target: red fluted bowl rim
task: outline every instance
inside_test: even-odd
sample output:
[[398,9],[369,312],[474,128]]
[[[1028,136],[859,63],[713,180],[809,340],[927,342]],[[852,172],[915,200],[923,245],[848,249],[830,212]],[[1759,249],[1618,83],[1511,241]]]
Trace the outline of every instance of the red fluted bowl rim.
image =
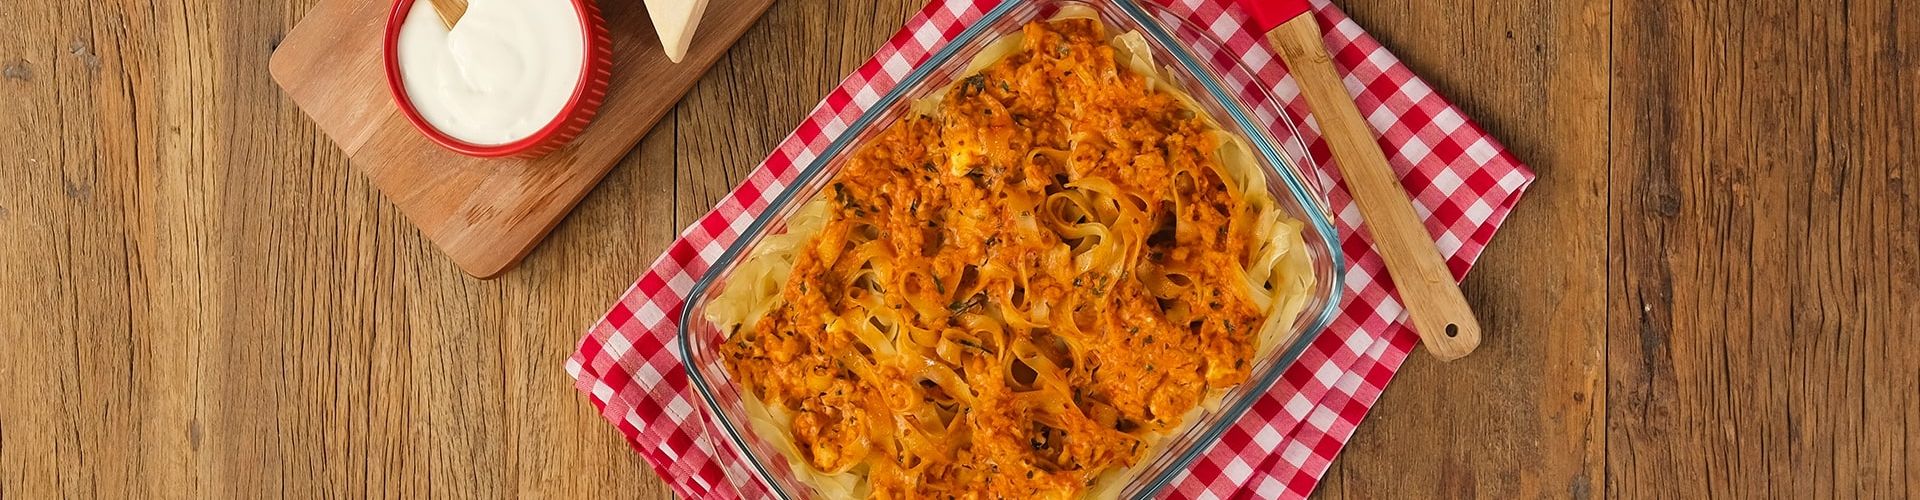
[[581,24],[583,38],[583,62],[575,88],[567,103],[555,117],[540,129],[526,137],[505,144],[482,145],[459,140],[441,131],[426,121],[414,106],[406,92],[399,66],[397,48],[400,30],[416,0],[397,0],[390,14],[384,36],[384,62],[389,90],[395,103],[413,126],[432,141],[448,149],[470,156],[487,158],[506,157],[536,158],[551,152],[569,143],[577,137],[593,119],[605,97],[612,63],[611,44],[603,19],[594,0],[571,0]]

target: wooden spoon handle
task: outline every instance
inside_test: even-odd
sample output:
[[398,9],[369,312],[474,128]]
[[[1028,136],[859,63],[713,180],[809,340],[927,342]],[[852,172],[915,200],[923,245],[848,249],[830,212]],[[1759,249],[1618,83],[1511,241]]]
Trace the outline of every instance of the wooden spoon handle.
[[1303,92],[1340,169],[1350,193],[1366,222],[1416,330],[1431,353],[1445,362],[1469,355],[1481,342],[1481,328],[1422,221],[1416,216],[1409,198],[1390,167],[1372,131],[1339,78],[1324,45],[1322,33],[1313,15],[1307,14],[1284,23],[1266,34],[1267,41],[1284,59]]
[[467,0],[430,0],[431,4],[447,28],[451,29],[464,14],[468,6]]

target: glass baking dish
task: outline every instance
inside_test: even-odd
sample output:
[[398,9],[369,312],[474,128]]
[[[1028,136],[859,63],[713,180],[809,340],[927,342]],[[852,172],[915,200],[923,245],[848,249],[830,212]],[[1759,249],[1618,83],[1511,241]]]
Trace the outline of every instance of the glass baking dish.
[[680,352],[693,385],[702,397],[710,431],[728,442],[715,445],[731,481],[744,492],[764,490],[779,498],[811,498],[819,495],[796,477],[787,458],[758,436],[748,421],[741,390],[726,370],[718,349],[727,335],[707,319],[706,308],[741,262],[766,236],[784,231],[787,218],[825,187],[855,150],[908,112],[915,101],[943,91],[964,74],[978,52],[1002,37],[1019,31],[1027,21],[1045,20],[1065,6],[1081,6],[1094,10],[1112,33],[1142,32],[1156,63],[1174,84],[1180,86],[1224,129],[1252,147],[1273,197],[1291,217],[1301,221],[1315,281],[1304,308],[1280,341],[1261,348],[1248,381],[1227,391],[1186,422],[1183,429],[1168,436],[1139,463],[1122,471],[1118,493],[1126,498],[1148,498],[1169,485],[1265,392],[1329,323],[1340,300],[1345,266],[1326,202],[1317,185],[1318,178],[1297,168],[1306,161],[1304,149],[1290,157],[1256,117],[1273,117],[1290,132],[1294,130],[1287,114],[1272,106],[1280,101],[1269,97],[1256,104],[1242,101],[1230,89],[1262,93],[1252,73],[1232,58],[1205,58],[1196,55],[1189,46],[1207,46],[1210,54],[1224,51],[1199,28],[1169,21],[1180,18],[1157,5],[1129,0],[1007,0],[989,11],[883,95],[795,179],[718,259],[692,290],[679,318]]

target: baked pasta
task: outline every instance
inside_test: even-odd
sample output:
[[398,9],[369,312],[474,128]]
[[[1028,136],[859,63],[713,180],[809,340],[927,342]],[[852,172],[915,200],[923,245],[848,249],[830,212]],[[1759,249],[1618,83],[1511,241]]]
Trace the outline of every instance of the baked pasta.
[[822,193],[789,218],[786,232],[763,239],[707,308],[708,318],[730,335],[720,349],[724,365],[745,392],[755,431],[785,454],[800,476],[824,494],[875,498],[1074,498],[1096,495],[1217,394],[1247,379],[1254,359],[1293,323],[1313,282],[1298,223],[1282,214],[1249,150],[1157,74],[1137,33],[1110,37],[1097,19],[1070,16],[1031,24],[988,49],[962,79],[859,147]]

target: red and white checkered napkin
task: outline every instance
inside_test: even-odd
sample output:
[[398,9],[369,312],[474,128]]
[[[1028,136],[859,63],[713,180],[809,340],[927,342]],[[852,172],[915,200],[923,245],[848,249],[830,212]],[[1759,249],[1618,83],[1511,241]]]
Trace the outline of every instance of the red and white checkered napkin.
[[[683,235],[589,332],[565,367],[606,418],[680,495],[691,498],[762,497],[764,490],[736,491],[723,475],[743,474],[726,443],[707,426],[675,345],[678,312],[695,281],[781,190],[863,111],[930,54],[999,0],[933,0],[853,75],[848,76],[746,181]],[[1406,326],[1383,265],[1365,233],[1356,229],[1361,219],[1345,190],[1311,119],[1298,137],[1277,122],[1270,128],[1279,140],[1306,144],[1327,187],[1349,267],[1341,313],[1267,395],[1184,473],[1167,496],[1175,498],[1298,497],[1309,493],[1418,340]],[[1456,276],[1464,275],[1534,176],[1501,145],[1466,118],[1334,6],[1320,0],[1313,2],[1327,35],[1326,42],[1360,108],[1381,135],[1380,140]],[[1243,14],[1223,0],[1175,0],[1167,13],[1211,33],[1175,30],[1178,36],[1210,36],[1220,43],[1196,43],[1198,54],[1218,65],[1237,59],[1253,72],[1258,82],[1228,81],[1250,102],[1268,101],[1254,87],[1265,87],[1293,117],[1311,117],[1306,104],[1282,64],[1259,41]]]

